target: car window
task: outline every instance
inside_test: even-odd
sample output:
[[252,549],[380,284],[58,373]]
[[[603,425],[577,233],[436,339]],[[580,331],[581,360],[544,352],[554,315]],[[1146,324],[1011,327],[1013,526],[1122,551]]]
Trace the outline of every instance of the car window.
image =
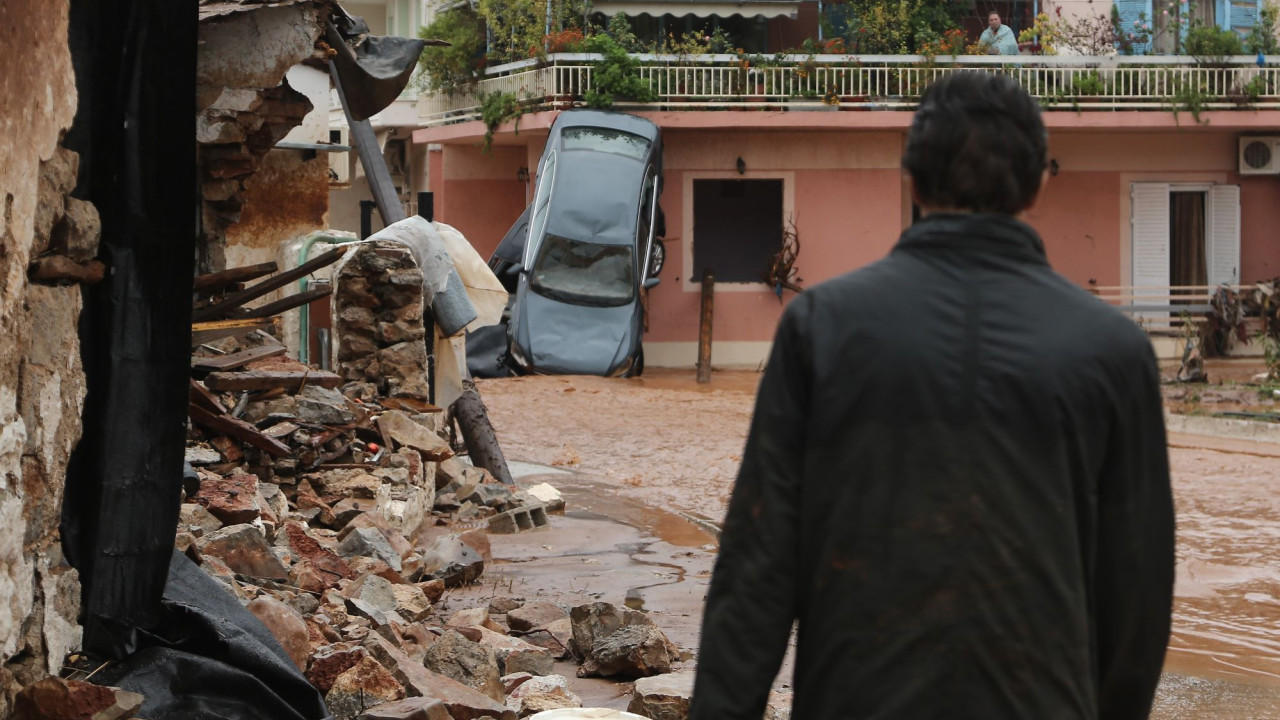
[[[651,223],[653,215],[653,192],[656,181],[656,176],[652,165],[647,169],[645,180],[642,186],[637,227],[637,247],[640,255],[639,259],[643,263],[648,254],[652,227]],[[646,272],[642,271],[641,276],[645,276]]]
[[556,163],[556,153],[552,152],[547,156],[537,179],[535,195],[532,205],[532,214],[530,219],[528,239],[525,244],[524,257],[524,264],[529,266],[529,258],[538,250],[537,246],[548,221],[549,213],[549,203],[551,191],[554,182]]
[[604,307],[622,306],[632,301],[635,293],[635,261],[632,246],[584,242],[549,234],[545,238],[530,273],[530,288],[546,297],[574,304]]
[[562,149],[566,151],[579,150],[590,150],[616,154],[639,160],[645,159],[650,144],[649,141],[637,135],[621,131],[603,128],[581,127],[570,127],[562,131]]

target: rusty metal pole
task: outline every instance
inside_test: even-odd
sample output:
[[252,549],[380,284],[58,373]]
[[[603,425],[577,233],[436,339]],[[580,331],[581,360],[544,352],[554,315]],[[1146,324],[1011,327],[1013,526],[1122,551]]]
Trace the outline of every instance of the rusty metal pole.
[[711,356],[712,326],[714,299],[714,271],[708,267],[703,273],[701,281],[701,304],[698,347],[697,374],[697,383],[702,384],[710,382],[711,376]]

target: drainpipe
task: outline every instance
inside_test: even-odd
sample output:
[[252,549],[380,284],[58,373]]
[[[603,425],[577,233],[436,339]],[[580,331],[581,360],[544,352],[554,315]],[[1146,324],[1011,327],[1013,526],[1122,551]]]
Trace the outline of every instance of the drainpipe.
[[[320,242],[336,245],[348,244],[357,241],[357,238],[347,237],[333,234],[329,232],[317,232],[307,237],[299,249],[298,266],[306,262],[312,246]],[[309,349],[310,345],[309,328],[309,303],[300,306],[299,321],[299,328],[300,340],[298,353],[299,361],[305,364],[309,363]],[[304,277],[299,280],[299,290],[305,292],[308,288],[308,278]]]
[[551,0],[546,0],[546,13],[545,22],[544,45],[544,54],[549,53],[549,37],[551,29],[552,8],[552,4]]
[[818,31],[817,38],[819,43],[822,43],[823,39],[823,4],[822,0],[818,0],[817,6],[818,20]]

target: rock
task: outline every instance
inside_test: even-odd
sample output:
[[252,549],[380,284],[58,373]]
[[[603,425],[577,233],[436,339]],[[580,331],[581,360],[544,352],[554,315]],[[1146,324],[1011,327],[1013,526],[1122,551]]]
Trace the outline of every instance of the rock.
[[583,677],[595,674],[602,676],[641,677],[670,672],[673,663],[679,659],[678,651],[662,632],[654,625],[629,625],[621,628],[605,638],[597,641],[579,673]]
[[422,664],[416,663],[401,651],[376,634],[371,634],[364,642],[364,647],[397,677],[409,694],[438,700],[445,704],[453,720],[478,720],[486,716],[499,720],[515,720],[516,714],[491,698],[457,681],[426,669]]
[[679,656],[678,650],[645,614],[628,609],[620,610],[608,603],[598,602],[573,608],[570,614],[573,648],[585,659],[578,676],[600,675],[605,676],[641,677],[669,672],[672,664]]
[[249,603],[246,608],[266,626],[300,670],[306,669],[310,646],[307,628],[302,615],[295,609],[271,596],[264,594]]
[[347,497],[332,505],[333,520],[332,527],[336,529],[343,528],[353,519],[362,514],[368,513],[376,509],[378,505],[377,500],[352,497]]
[[101,231],[101,223],[98,211],[92,203],[72,197],[67,197],[64,217],[53,227],[51,247],[54,251],[68,257],[76,262],[85,262],[94,258],[97,252]]
[[319,606],[319,601],[311,594],[307,592],[292,593],[289,597],[281,598],[281,600],[304,616],[312,614],[318,610]]
[[327,693],[332,687],[338,676],[357,664],[364,658],[368,656],[368,652],[361,646],[348,643],[336,643],[321,647],[312,653],[305,675],[308,681],[322,693]]
[[[461,610],[450,617],[446,622],[446,626],[461,627],[476,627],[483,626],[488,627],[491,622],[487,608],[481,607]],[[495,628],[489,627],[490,631]]]
[[357,575],[376,575],[385,579],[394,584],[406,584],[406,580],[400,573],[394,570],[384,561],[374,558],[359,556],[351,559],[349,563],[352,569]]
[[763,719],[764,720],[790,720],[793,697],[792,691],[788,689],[783,691],[770,691]]
[[484,694],[497,702],[503,702],[504,696],[497,659],[492,649],[467,639],[453,630],[446,632],[426,649],[423,663],[427,669],[453,679]]
[[199,537],[217,530],[223,527],[223,523],[215,517],[202,505],[195,503],[183,503],[181,507],[178,527],[182,531],[188,532],[195,537]]
[[340,540],[344,538],[347,532],[360,528],[374,528],[380,532],[397,555],[403,559],[414,551],[412,543],[383,516],[376,512],[365,512],[352,519],[347,527],[351,530],[345,529],[339,536]]
[[552,603],[543,601],[531,601],[507,613],[507,623],[513,631],[528,632],[545,627],[558,620],[564,620],[569,618],[569,613],[565,612],[561,607]]
[[425,336],[425,329],[421,323],[415,323],[407,321],[396,321],[378,323],[377,337],[380,341],[390,344],[416,340],[422,340]]
[[252,525],[238,524],[222,528],[196,540],[196,547],[201,554],[215,557],[235,572],[252,577],[279,580],[288,580],[288,572],[272,551],[261,532]]
[[[297,522],[287,522],[283,528],[288,540],[289,547],[300,559],[308,563],[308,568],[318,574],[317,578],[323,586],[317,590],[311,587],[303,588],[312,591],[320,591],[336,586],[340,579],[354,579],[356,576],[346,561],[331,551],[323,547],[307,533],[304,524]],[[295,582],[299,587],[303,587],[302,583]],[[297,570],[296,564],[293,570]]]
[[331,688],[325,695],[325,703],[335,720],[355,720],[369,708],[405,698],[405,689],[386,668],[371,657],[366,656],[336,678]]
[[347,399],[337,390],[325,388],[315,385],[309,385],[296,397],[296,418],[304,422],[332,425],[347,425],[355,422],[356,416],[349,408]]
[[377,706],[360,716],[360,720],[453,720],[446,705],[439,700],[422,697],[415,697]]
[[380,431],[400,445],[409,447],[419,452],[425,461],[441,461],[452,457],[453,453],[448,443],[437,434],[415,422],[402,412],[389,409],[380,415],[377,421]]
[[190,446],[185,449],[184,457],[186,462],[194,466],[205,465],[212,465],[222,462],[221,454],[217,450],[200,446]]
[[520,672],[518,673],[512,673],[505,675],[500,679],[504,686],[504,690],[508,695],[521,685],[534,677],[533,675],[527,672]]
[[437,494],[433,506],[435,510],[445,513],[452,513],[456,511],[460,508],[460,503],[458,503],[456,497],[453,493],[446,492]]
[[345,588],[341,593],[345,598],[358,600],[384,612],[395,611],[399,605],[391,582],[381,576],[365,574],[356,581]]
[[392,589],[397,604],[396,611],[412,622],[419,622],[426,618],[432,608],[432,604],[421,588],[415,585],[407,584],[403,585],[393,585]]
[[476,529],[465,532],[458,536],[461,541],[478,553],[486,564],[492,563],[492,553],[491,544],[488,535],[484,529]]
[[511,637],[480,626],[481,636],[480,643],[492,649],[498,661],[501,674],[505,675],[526,672],[536,676],[550,675],[554,670],[554,658],[548,650],[528,643],[518,638]]
[[555,488],[546,482],[529,487],[524,491],[543,504],[548,511],[557,512],[563,512],[565,505],[562,494]]
[[466,481],[466,470],[470,465],[458,458],[451,458],[438,462],[435,478],[437,491],[441,490],[454,482],[459,486]]
[[258,480],[255,475],[241,473],[222,478],[202,478],[199,490],[194,499],[196,503],[202,505],[214,516],[227,525],[250,523],[261,515],[257,504]]
[[373,500],[384,481],[380,478],[362,470],[338,469],[328,471],[315,475],[307,476],[318,494],[326,496],[341,496],[345,498],[357,498],[367,500]]
[[426,598],[433,604],[437,603],[443,595],[446,588],[443,580],[439,579],[433,579],[416,583],[416,587],[423,591]]
[[692,696],[695,672],[690,671],[641,678],[636,681],[627,711],[654,720],[687,720]]
[[568,679],[558,675],[549,675],[542,677],[535,677],[522,683],[511,692],[506,701],[507,707],[516,712],[519,717],[527,717],[540,712],[563,708],[575,708],[582,707],[581,699],[568,688]]
[[483,483],[485,484],[467,485],[462,486],[454,494],[460,502],[469,502],[497,509],[503,509],[511,501],[512,491],[508,486],[498,483]]
[[456,536],[442,536],[423,551],[423,577],[442,579],[446,587],[456,587],[472,583],[480,577],[484,568],[484,561],[482,556]]
[[523,601],[507,597],[499,597],[491,598],[488,608],[491,615],[506,615],[511,611],[520,607],[523,605]]
[[45,678],[22,689],[14,699],[12,720],[120,720],[133,717],[141,706],[145,696],[117,688],[97,685],[86,682],[63,679],[55,676]]
[[401,568],[401,558],[392,548],[382,533],[373,528],[357,528],[347,535],[339,545],[339,553],[348,558],[355,556],[371,557],[384,561],[394,570],[398,572]]

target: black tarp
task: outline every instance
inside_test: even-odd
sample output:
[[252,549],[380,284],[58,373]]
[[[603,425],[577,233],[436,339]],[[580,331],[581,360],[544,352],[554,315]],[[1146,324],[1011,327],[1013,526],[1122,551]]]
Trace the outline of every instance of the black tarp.
[[103,222],[99,258],[109,268],[104,282],[86,289],[79,333],[88,390],[83,416],[83,436],[69,464],[62,525],[63,549],[82,577],[86,651],[108,657],[120,657],[136,647],[136,630],[155,627],[161,620],[160,602],[177,525],[185,438],[194,255],[197,227],[195,100],[197,4],[194,0],[140,0],[124,4],[76,0],[71,3],[70,45],[77,78],[78,113],[65,144],[82,156],[77,196],[95,203]]

